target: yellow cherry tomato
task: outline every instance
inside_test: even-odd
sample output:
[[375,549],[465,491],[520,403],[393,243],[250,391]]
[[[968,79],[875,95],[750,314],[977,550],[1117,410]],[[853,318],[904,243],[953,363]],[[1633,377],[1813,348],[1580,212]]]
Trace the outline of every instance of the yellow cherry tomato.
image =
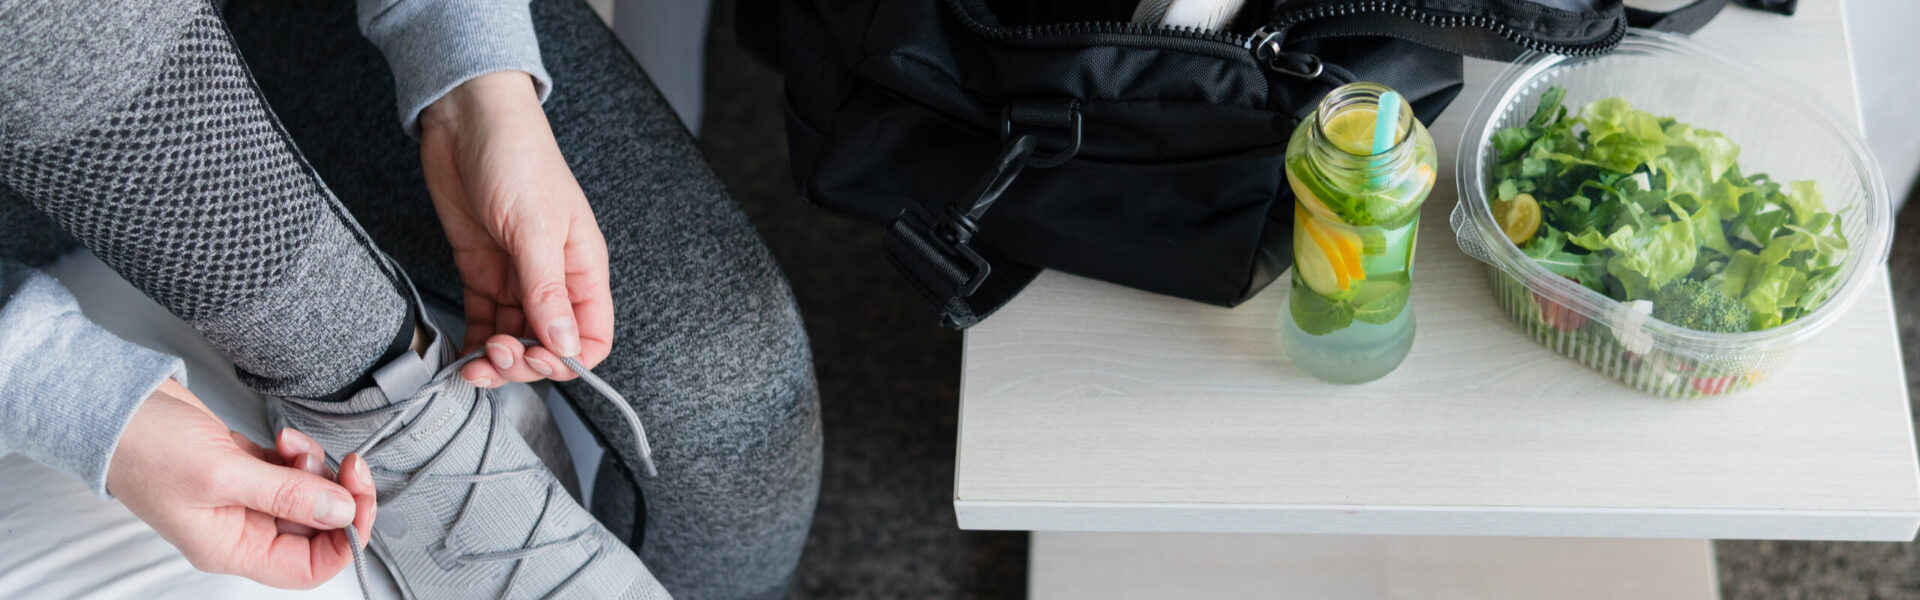
[[1529,194],[1522,193],[1515,196],[1513,200],[1504,202],[1496,201],[1492,207],[1494,217],[1508,239],[1517,246],[1523,245],[1532,239],[1541,226],[1541,210],[1536,200]]

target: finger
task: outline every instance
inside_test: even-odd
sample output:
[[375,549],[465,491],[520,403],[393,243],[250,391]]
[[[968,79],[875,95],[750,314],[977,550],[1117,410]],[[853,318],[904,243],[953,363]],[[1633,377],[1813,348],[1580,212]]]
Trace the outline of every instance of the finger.
[[465,365],[460,369],[461,377],[470,384],[482,388],[497,388],[507,383],[492,366],[482,361],[475,361]]
[[[277,442],[275,451],[269,451],[254,443],[243,434],[237,431],[230,431],[230,435],[237,446],[244,452],[271,464],[284,466],[289,463],[284,451],[287,444]],[[317,531],[310,527],[282,519],[275,518],[274,523],[277,533],[284,533],[303,536],[310,536]]]
[[504,334],[510,336],[529,336],[525,312],[517,306],[501,305],[495,310],[496,334]]
[[241,531],[229,550],[212,562],[196,562],[195,566],[208,571],[240,575],[273,587],[292,589],[310,589],[329,579],[340,571],[352,559],[349,553],[344,560],[335,557],[334,543],[326,538],[337,532],[322,532],[311,537],[279,532],[274,529],[274,519],[261,512],[247,512]]
[[[341,463],[339,482],[353,495],[357,508],[352,526],[363,545],[371,539],[371,528],[376,516],[377,504],[377,492],[367,463],[358,454],[347,456]],[[315,572],[320,572],[323,568],[332,567],[329,573],[336,573],[351,561],[350,540],[343,529],[324,532],[313,538],[313,563]],[[340,566],[334,567],[336,561]]]
[[[282,464],[299,467],[297,459],[303,455],[312,454],[324,459],[325,451],[318,442],[305,434],[290,428],[282,428],[275,436],[275,453],[283,460]],[[327,476],[323,473],[316,473],[323,477]]]
[[[299,469],[325,479],[333,479],[331,471],[322,459],[308,451],[318,448],[318,443],[289,443],[285,438],[290,435],[305,438],[304,435],[289,429],[283,429],[281,434],[282,438],[276,445],[279,455],[287,466]],[[276,526],[280,533],[288,533],[305,537],[312,537],[317,531],[305,525],[283,519],[276,518]],[[297,447],[299,452],[290,452],[290,447]]]
[[[242,575],[275,587],[307,589],[329,580],[351,562],[351,553],[340,530],[313,521],[321,502],[345,502],[354,507],[344,523],[356,522],[359,503],[342,487],[307,471],[327,471],[318,454],[301,454],[295,460],[300,468],[275,467],[252,461],[215,467],[224,474],[210,485],[218,498],[247,508],[241,533],[216,571]],[[334,493],[342,496],[322,501],[302,498],[308,496],[328,497]],[[314,532],[313,526],[328,530]],[[297,527],[308,527],[306,532],[299,531]]]
[[278,455],[269,452],[238,431],[230,430],[229,435],[237,447],[246,454],[273,464],[280,465],[285,464]]
[[335,529],[307,536],[279,534],[272,539],[264,550],[241,560],[252,562],[241,574],[275,587],[298,589],[311,589],[333,578],[352,563],[352,553],[344,531]]
[[[506,381],[527,382],[536,381],[546,378],[546,373],[551,371],[549,364],[527,360],[527,347],[518,339],[508,335],[496,335],[487,340],[486,344],[490,350],[496,346],[511,356],[511,367],[503,371],[498,371]],[[490,360],[488,366],[498,366]]]
[[597,227],[589,223],[591,238],[569,248],[569,264],[578,264],[581,268],[568,272],[568,286],[580,332],[581,345],[580,362],[590,369],[596,366],[609,355],[614,334],[615,314],[608,276],[607,252]]
[[353,524],[363,542],[370,539],[372,525],[375,519],[377,507],[377,489],[370,472],[370,468],[363,458],[356,454],[348,456],[341,464],[340,482],[354,498],[356,503],[356,514]]
[[489,362],[498,372],[503,373],[508,371],[521,362],[521,356],[524,350],[523,346],[517,340],[505,335],[497,335],[488,339],[484,344],[485,354]]
[[462,346],[461,355],[482,347],[483,342],[497,331],[497,325],[495,317],[497,310],[495,302],[490,296],[483,294],[471,287],[466,287],[463,293],[464,315],[467,325]]
[[567,367],[554,352],[544,347],[536,347],[527,349],[525,361],[532,370],[541,374],[543,378],[554,381],[568,381],[577,377],[573,370]]
[[[328,476],[323,462],[318,460],[311,454],[299,454],[287,459],[288,465],[324,478]],[[318,530],[303,524],[280,518],[275,518],[275,526],[278,533],[290,534],[303,537],[310,537],[316,534]]]
[[521,362],[521,345],[512,336],[496,335],[484,341],[481,350],[487,361],[472,361],[463,366],[460,371],[463,378],[476,386],[490,388],[497,387],[508,381],[505,373],[510,372],[514,366]]
[[507,382],[527,382],[541,380],[544,376],[535,371],[539,365],[529,365],[524,359],[525,346],[518,339],[510,335],[496,334],[484,342],[483,349],[488,360],[484,363],[476,361],[462,367],[462,375],[470,381],[478,379],[486,379],[496,387]]
[[214,467],[222,474],[214,480],[213,496],[271,516],[319,529],[336,529],[350,524],[354,519],[356,507],[352,496],[338,484],[316,475],[298,469],[276,466],[254,460],[245,460],[233,465]]
[[[323,478],[331,479],[330,471],[325,465],[320,444],[305,434],[289,428],[284,428],[276,435],[275,450],[271,455],[274,463],[302,470]],[[305,537],[310,537],[318,531],[306,525],[277,517],[274,524],[279,532]]]
[[526,314],[529,328],[542,345],[561,355],[574,356],[580,352],[580,335],[566,283],[566,267],[564,249],[566,231],[564,223],[516,235],[511,250],[520,287],[522,309]]

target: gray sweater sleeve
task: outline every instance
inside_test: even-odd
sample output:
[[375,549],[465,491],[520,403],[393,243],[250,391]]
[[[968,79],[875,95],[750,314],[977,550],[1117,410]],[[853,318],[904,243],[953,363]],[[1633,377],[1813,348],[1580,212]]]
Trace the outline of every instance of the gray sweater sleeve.
[[185,381],[182,360],[126,341],[91,322],[81,311],[72,294],[43,271],[0,258],[0,455],[16,452],[55,469],[81,478],[96,493],[104,495],[108,466],[120,436],[135,409],[169,377]]
[[551,91],[551,78],[543,67],[527,0],[358,0],[358,20],[362,33],[377,46],[389,62],[395,83],[400,123],[409,135],[419,135],[418,114],[456,86],[480,75],[511,69],[532,74],[540,100],[544,102]]

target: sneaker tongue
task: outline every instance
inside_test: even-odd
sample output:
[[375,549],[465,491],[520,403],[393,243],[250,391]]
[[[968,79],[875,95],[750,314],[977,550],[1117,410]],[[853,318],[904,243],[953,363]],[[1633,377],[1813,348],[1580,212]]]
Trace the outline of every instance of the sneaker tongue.
[[354,414],[385,407],[393,403],[394,399],[407,399],[432,379],[441,366],[456,359],[447,337],[439,328],[425,321],[426,333],[434,338],[421,353],[406,351],[375,370],[371,375],[376,385],[359,391],[343,401],[329,402],[299,401],[301,405],[316,412],[331,414]]
[[[356,448],[394,413],[353,417],[412,400],[429,384],[442,366],[453,361],[452,350],[446,343],[447,337],[432,329],[435,339],[425,350],[426,356],[440,359],[431,361],[412,351],[405,352],[376,369],[371,377],[376,384],[360,390],[343,401],[325,402],[294,398],[284,399],[317,415],[305,418],[289,415],[294,425],[316,439],[336,458]],[[473,407],[473,390],[468,383],[456,377],[435,387],[438,398],[432,405],[397,409],[417,411],[388,441],[387,447],[369,460],[377,466],[400,470],[410,469],[426,459],[426,455],[447,444]],[[340,415],[339,420],[325,415]]]
[[406,400],[433,378],[434,367],[410,350],[397,358],[378,368],[372,375],[375,385],[360,390],[342,401],[324,402],[305,399],[289,399],[312,411],[327,414],[345,415],[362,413],[388,406],[396,400]]

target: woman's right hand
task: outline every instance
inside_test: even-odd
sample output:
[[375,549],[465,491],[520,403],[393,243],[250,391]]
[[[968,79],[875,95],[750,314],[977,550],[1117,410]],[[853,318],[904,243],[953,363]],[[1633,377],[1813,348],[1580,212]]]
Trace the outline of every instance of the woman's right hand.
[[274,450],[263,449],[230,429],[183,386],[169,379],[134,412],[111,459],[106,488],[135,514],[181,551],[193,566],[205,572],[239,575],[278,588],[311,588],[332,578],[353,560],[344,528],[350,524],[367,540],[375,511],[375,489],[365,461],[353,454],[342,461],[338,483],[325,479],[324,451],[309,437],[283,429]]

